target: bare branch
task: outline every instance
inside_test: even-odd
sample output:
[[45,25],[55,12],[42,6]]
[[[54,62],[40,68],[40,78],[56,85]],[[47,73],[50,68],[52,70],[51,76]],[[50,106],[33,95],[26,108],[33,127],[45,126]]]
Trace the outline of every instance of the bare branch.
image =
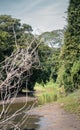
[[[18,46],[16,38],[16,34],[13,26],[13,30],[15,39],[16,48],[17,48],[12,54],[1,63],[0,64],[0,95],[1,99],[0,104],[2,107],[2,109],[0,115],[0,129],[4,129],[7,130],[7,128],[10,124],[10,128],[14,128],[14,130],[18,129],[19,130],[20,130],[21,127],[27,119],[29,115],[25,115],[23,114],[23,117],[16,125],[13,121],[16,117],[17,116],[21,114],[24,113],[24,109],[26,109],[27,101],[27,94],[26,97],[26,101],[24,105],[25,106],[23,106],[15,112],[13,114],[9,115],[8,114],[10,107],[15,101],[18,93],[22,84],[22,79],[26,79],[26,88],[27,90],[27,86],[28,78],[31,76],[32,72],[32,68],[39,68],[40,64],[39,60],[38,55],[37,49],[40,44],[43,41],[41,41],[38,43],[37,44],[36,41],[35,36],[31,43],[29,43],[27,47],[22,49]],[[32,109],[34,107],[35,101],[31,108]],[[33,48],[34,42],[36,43],[35,45]],[[28,109],[27,107],[27,109],[26,112]]]

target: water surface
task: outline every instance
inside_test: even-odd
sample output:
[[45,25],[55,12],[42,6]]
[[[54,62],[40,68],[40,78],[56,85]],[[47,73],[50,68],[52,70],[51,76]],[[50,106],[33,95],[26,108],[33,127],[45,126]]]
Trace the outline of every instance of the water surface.
[[[54,92],[43,92],[39,94],[34,96],[36,97],[37,95],[38,100],[37,101],[31,100],[33,101],[28,101],[26,105],[24,104],[26,103],[24,102],[18,102],[11,105],[8,111],[7,116],[9,115],[9,116],[11,115],[22,108],[24,105],[26,106],[22,109],[22,113],[17,116],[13,119],[14,124],[17,124],[19,122],[20,125],[22,122],[21,129],[22,130],[38,130],[40,127],[40,121],[42,117],[41,117],[38,115],[30,114],[30,111],[35,107],[37,107],[44,104],[55,101],[57,100],[57,96],[52,93]],[[9,129],[10,127],[9,125],[7,129],[8,130],[13,130],[13,128]],[[1,105],[0,108],[0,112],[2,108],[2,107]]]

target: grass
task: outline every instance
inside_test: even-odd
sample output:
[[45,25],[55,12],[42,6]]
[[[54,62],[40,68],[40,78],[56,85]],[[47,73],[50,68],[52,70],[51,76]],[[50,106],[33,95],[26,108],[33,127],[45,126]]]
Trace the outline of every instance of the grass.
[[57,84],[56,84],[51,81],[49,82],[47,82],[44,86],[44,87],[40,84],[36,83],[35,88],[36,92],[36,96],[38,96],[38,101],[40,105],[44,105],[43,104],[52,102],[57,100],[57,91],[58,87]]
[[62,107],[67,111],[71,113],[74,113],[79,115],[80,117],[80,89],[78,90],[73,93],[72,93],[65,97],[61,98],[58,99],[58,103],[62,104]]
[[[49,98],[50,98],[51,95],[51,98],[56,97],[57,94],[57,100],[58,98],[57,102],[67,111],[71,113],[74,113],[80,116],[80,89],[75,91],[75,92],[70,94],[66,96],[65,95],[64,89],[62,87],[60,91],[60,88],[58,88],[58,85],[54,83],[53,84],[52,81],[48,82],[44,87],[42,85],[38,84],[36,84],[35,89],[37,90],[44,91],[44,96],[46,94],[48,99]],[[62,94],[63,95],[58,96],[60,95],[58,95],[61,90]]]
[[71,113],[74,113],[79,115],[80,117],[80,89],[76,91],[75,92],[70,94],[66,96],[65,91],[63,87],[61,88],[58,87],[58,84],[54,83],[52,81],[48,82],[44,85],[44,86],[43,88],[42,84],[38,84],[37,82],[34,89],[36,90],[37,93],[38,91],[37,96],[39,96],[39,100],[43,103],[40,104],[44,104],[44,99],[45,101],[45,103],[50,102],[56,101],[67,111]]
[[48,91],[48,93],[51,89],[52,90],[56,92],[57,92],[58,87],[56,83],[53,83],[52,81],[48,81],[50,82],[47,82],[44,86],[41,84],[36,83],[35,88],[33,88],[37,91],[46,91],[44,92]]

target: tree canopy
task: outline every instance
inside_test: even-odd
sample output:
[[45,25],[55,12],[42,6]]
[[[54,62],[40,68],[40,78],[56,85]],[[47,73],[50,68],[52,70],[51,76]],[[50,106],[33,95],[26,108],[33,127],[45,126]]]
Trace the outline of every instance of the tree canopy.
[[[80,84],[79,79],[80,81],[80,75],[79,77],[80,69],[79,65],[80,57],[80,8],[79,10],[80,6],[80,0],[70,0],[68,10],[68,23],[67,27],[65,31],[64,38],[64,44],[62,48],[60,56],[61,56],[61,61],[62,65],[60,66],[64,66],[64,71],[61,73],[64,73],[60,75],[62,75],[62,79],[61,80],[67,92],[68,91],[73,91],[77,88],[78,88]],[[76,74],[73,74],[74,73]]]
[[24,45],[26,37],[28,37],[28,34],[26,34],[26,30],[29,34],[29,37],[33,36],[29,33],[32,32],[32,27],[30,25],[26,24],[21,25],[20,20],[15,18],[13,18],[9,15],[0,15],[0,56],[1,54],[0,61],[2,61],[7,55],[8,57],[15,48],[15,37],[16,39],[16,40],[19,45],[23,43]]
[[[20,20],[15,18],[13,18],[9,15],[0,15],[0,53],[1,57],[0,58],[0,62],[2,61],[13,52],[16,48],[15,40],[20,48],[24,48],[28,46],[31,41],[33,41],[35,42],[34,43],[31,47],[31,50],[28,51],[32,51],[32,50],[37,43],[39,43],[41,38],[45,39],[43,40],[38,48],[37,47],[36,53],[38,54],[40,62],[40,68],[37,69],[33,68],[32,69],[33,72],[32,75],[30,75],[28,82],[28,87],[29,89],[33,89],[36,82],[44,84],[50,80],[51,79],[53,79],[53,82],[57,82],[59,85],[60,86],[64,86],[65,90],[71,92],[79,88],[80,84],[80,39],[80,0],[70,0],[67,14],[67,22],[68,22],[67,26],[65,30],[57,30],[50,32],[46,32],[36,37],[31,33],[33,30],[31,26],[27,24],[21,24]],[[23,86],[25,86],[25,82],[24,80]],[[63,40],[63,36],[64,38],[64,42],[62,42]],[[34,38],[37,39],[34,41]],[[63,35],[64,33],[64,37]]]

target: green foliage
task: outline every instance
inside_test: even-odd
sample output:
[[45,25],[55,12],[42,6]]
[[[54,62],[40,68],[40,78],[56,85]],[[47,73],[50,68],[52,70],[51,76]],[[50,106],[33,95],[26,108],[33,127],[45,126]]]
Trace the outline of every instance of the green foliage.
[[58,73],[57,82],[59,85],[59,87],[62,87],[63,85],[63,77],[65,70],[65,69],[64,65],[60,65],[62,66],[60,67]]
[[[80,79],[79,75],[80,69],[79,71],[80,65],[79,67],[80,62],[78,62],[80,59],[80,8],[79,10],[80,6],[80,2],[79,0],[75,1],[77,0],[70,0],[69,6],[68,9],[68,25],[65,31],[64,38],[64,44],[62,48],[60,56],[62,64],[61,66],[64,66],[64,71],[61,77],[62,77],[61,80],[61,81],[63,84],[66,90],[67,91],[71,91],[69,92],[76,90],[74,89],[78,88],[79,84],[80,84],[79,79]],[[61,75],[57,76],[60,77],[60,76]]]
[[29,81],[29,88],[32,89],[34,88],[36,82],[41,83],[42,83],[43,87],[45,83],[46,84],[47,81],[49,81],[51,73],[51,68],[50,70],[51,66],[51,62],[50,64],[51,59],[50,58],[52,55],[52,49],[48,46],[43,43],[39,46],[38,51],[38,52],[40,63],[40,68],[37,69],[37,71],[34,67],[33,72],[33,73],[30,78]]
[[74,62],[71,72],[72,72],[72,75],[75,75],[80,73],[80,61],[76,61],[78,62]]
[[51,61],[51,77],[55,83],[56,81],[58,76],[59,64],[59,59],[60,49],[57,48],[53,49],[53,53],[51,59],[50,63]]
[[57,74],[59,66],[59,62],[58,58],[60,53],[60,49],[56,48],[54,49],[50,47],[44,43],[43,43],[39,46],[38,51],[38,52],[40,63],[40,68],[37,69],[37,71],[34,67],[33,72],[33,73],[30,78],[29,81],[29,88],[32,89],[34,88],[36,82],[42,84],[42,86],[46,86],[44,85],[47,84],[47,81],[48,83],[51,78],[53,81],[53,82],[57,82],[56,81],[58,74]]
[[[26,24],[21,25],[20,20],[15,18],[13,18],[9,15],[0,15],[0,52],[1,58],[0,56],[0,61],[4,60],[7,55],[8,57],[15,48],[15,38],[14,33],[16,36],[16,40],[19,46],[22,47],[25,45],[26,41],[27,38],[27,41],[31,40],[31,39],[33,35],[29,33],[32,32],[32,27],[30,25]],[[27,34],[26,32],[27,30]]]
[[[20,48],[24,48],[28,46],[33,40],[34,42],[35,43],[31,46],[31,50],[28,51],[30,51],[34,48],[36,44],[40,42],[40,35],[39,38],[34,41],[34,35],[30,33],[32,32],[32,27],[30,25],[23,23],[25,24],[21,25],[20,20],[15,18],[13,18],[9,15],[0,15],[0,57],[1,55],[0,60],[1,61],[3,60],[8,56],[14,51],[16,47],[15,42],[15,35],[16,37],[16,41],[17,43]],[[36,82],[44,84],[52,78],[55,83],[57,77],[58,65],[59,63],[58,58],[60,51],[61,50],[57,48],[53,49],[44,43],[42,43],[39,47],[37,51],[38,51],[40,62],[40,68],[36,70],[35,68],[32,68],[33,74],[29,77],[28,86],[29,89],[33,89]],[[51,36],[50,35],[51,39],[53,36],[53,34],[56,38],[55,42],[59,42],[60,40],[60,34],[57,34],[61,32],[55,31],[50,34]],[[25,82],[24,80],[23,86],[25,86]]]
[[58,101],[61,105],[63,107],[64,107],[65,110],[72,113],[78,114],[80,117],[80,89],[76,91],[75,92],[70,94],[63,98],[59,98]]
[[[35,89],[38,93],[36,93],[38,97],[39,104],[41,105],[45,103],[49,103],[52,102],[57,101],[58,97],[57,92],[58,94],[58,86],[55,82],[54,84],[52,80],[50,80],[50,81],[46,83],[44,87],[43,88],[42,84],[40,84],[36,83],[35,88]],[[39,92],[40,92],[41,93],[39,93]]]
[[75,61],[71,70],[71,75],[73,83],[75,88],[78,88],[80,84],[80,61],[76,61],[76,63]]
[[44,38],[45,43],[54,48],[55,47],[56,49],[56,47],[60,48],[62,46],[63,34],[64,30],[56,30],[49,32],[45,32],[40,35],[41,38]]
[[24,24],[22,25],[23,29],[22,27],[23,30],[28,32],[32,32],[33,30],[31,26],[27,24]]

